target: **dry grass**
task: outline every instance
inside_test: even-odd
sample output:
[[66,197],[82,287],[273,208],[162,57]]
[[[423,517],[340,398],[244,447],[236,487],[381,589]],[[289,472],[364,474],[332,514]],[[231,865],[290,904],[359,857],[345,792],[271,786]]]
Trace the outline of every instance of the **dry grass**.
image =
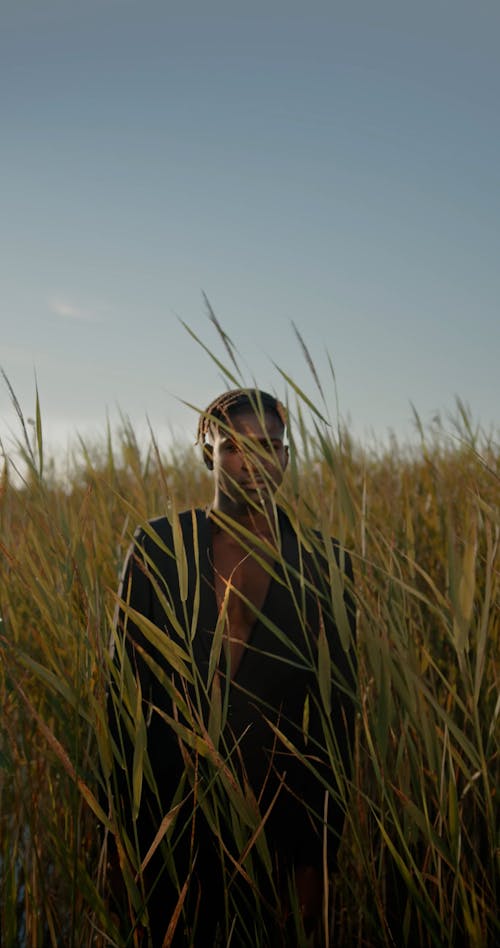
[[[411,455],[394,443],[389,451],[367,452],[313,414],[307,425],[308,403],[291,383],[294,422],[290,433],[293,459],[283,499],[295,514],[340,537],[354,555],[359,623],[359,683],[354,780],[346,787],[347,816],[338,874],[331,890],[321,943],[340,945],[494,946],[500,935],[497,910],[499,854],[498,788],[499,782],[498,573],[500,458],[494,440],[472,430],[460,405],[454,439],[434,428]],[[157,513],[208,502],[211,483],[191,450],[173,449],[164,457],[153,440],[147,453],[141,452],[130,425],[98,446],[79,444],[65,479],[57,478],[43,452],[41,418],[37,409],[36,444],[23,440],[25,482],[14,487],[9,463],[5,463],[0,488],[1,563],[0,568],[0,696],[2,727],[0,742],[0,929],[4,945],[101,945],[127,942],[106,911],[102,823],[123,843],[126,835],[117,815],[107,807],[114,754],[105,711],[105,694],[110,670],[107,652],[118,572],[134,526]],[[244,846],[259,824],[259,813],[249,819],[239,787],[232,794],[224,787],[233,808],[235,841]],[[130,945],[141,886],[133,879],[134,846],[122,856],[129,870]],[[190,739],[206,749],[209,736],[194,726]],[[145,748],[140,759],[141,774],[148,770]]]

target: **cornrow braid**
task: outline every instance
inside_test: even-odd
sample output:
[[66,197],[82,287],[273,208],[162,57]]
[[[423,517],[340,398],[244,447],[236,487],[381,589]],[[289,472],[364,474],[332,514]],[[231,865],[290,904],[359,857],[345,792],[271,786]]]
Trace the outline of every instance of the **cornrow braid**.
[[200,415],[197,431],[196,443],[205,444],[211,424],[219,420],[227,424],[231,414],[243,409],[249,409],[257,414],[267,410],[275,413],[284,427],[286,426],[286,410],[282,403],[274,396],[266,392],[254,388],[252,389],[236,389],[225,392],[212,401],[208,407]]

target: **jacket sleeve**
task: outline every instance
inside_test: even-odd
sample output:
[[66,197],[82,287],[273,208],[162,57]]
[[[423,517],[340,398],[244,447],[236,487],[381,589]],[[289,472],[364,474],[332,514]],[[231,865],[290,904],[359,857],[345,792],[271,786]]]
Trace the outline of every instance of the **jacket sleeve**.
[[[172,540],[168,525],[163,519],[150,522],[158,535],[158,543],[152,533],[139,528],[126,558],[119,590],[114,632],[115,647],[114,670],[110,691],[109,718],[116,742],[116,765],[118,797],[126,815],[137,809],[139,792],[136,779],[141,769],[138,755],[143,751],[142,793],[140,801],[139,824],[149,830],[164,815],[170,804],[181,774],[181,761],[177,738],[162,716],[163,712],[172,714],[173,704],[173,668],[169,660],[177,646],[172,625],[163,605],[168,600],[176,605],[179,598],[176,562],[169,552]],[[135,772],[135,808],[132,798],[132,776]],[[172,653],[165,647],[172,642]]]
[[[335,868],[348,800],[348,789],[352,774],[352,756],[354,737],[357,674],[355,640],[356,634],[356,616],[353,592],[353,573],[351,559],[345,550],[340,553],[338,546],[334,544],[335,566],[322,562],[314,580],[317,588],[322,590],[322,594],[313,611],[315,618],[311,632],[317,646],[315,650],[316,668],[311,676],[309,694],[309,725],[305,755],[311,766],[304,767],[302,791],[309,818],[301,822],[296,851],[296,863],[321,867],[325,854],[330,869]],[[342,624],[342,636],[338,630]],[[326,825],[324,820],[326,804]]]
[[134,749],[133,720],[137,712],[137,697],[139,687],[142,697],[142,712],[146,713],[146,703],[150,690],[150,671],[136,647],[144,645],[144,637],[128,612],[129,607],[148,617],[151,613],[152,588],[147,573],[144,557],[145,532],[138,528],[126,557],[118,590],[118,599],[115,611],[112,645],[113,669],[108,694],[108,718],[111,734],[115,745],[114,750],[115,765],[114,770],[116,800],[125,814],[130,810],[130,782]]
[[153,591],[146,562],[146,534],[139,527],[135,532],[133,541],[126,555],[118,590],[118,598],[114,620],[115,646],[115,662],[123,657],[122,646],[130,662],[135,674],[139,676],[141,683],[147,679],[147,667],[141,662],[135,646],[145,646],[145,638],[129,613],[129,608],[148,618],[152,616]]

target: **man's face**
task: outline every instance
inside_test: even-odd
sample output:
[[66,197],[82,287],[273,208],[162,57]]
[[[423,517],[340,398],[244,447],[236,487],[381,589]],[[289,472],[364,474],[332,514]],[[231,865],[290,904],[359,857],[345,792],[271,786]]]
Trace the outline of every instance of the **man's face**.
[[274,412],[266,411],[261,419],[251,409],[243,409],[230,416],[228,427],[214,429],[212,455],[214,473],[218,487],[226,496],[240,503],[246,499],[257,501],[259,494],[274,494],[281,483],[288,458],[288,453],[283,441],[283,427]]

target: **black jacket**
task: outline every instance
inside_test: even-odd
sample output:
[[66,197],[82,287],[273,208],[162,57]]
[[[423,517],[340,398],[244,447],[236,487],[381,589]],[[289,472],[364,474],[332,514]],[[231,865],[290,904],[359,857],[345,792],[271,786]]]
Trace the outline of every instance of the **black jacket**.
[[[280,867],[323,864],[325,786],[337,787],[331,764],[335,762],[349,776],[355,700],[354,611],[351,593],[352,568],[349,557],[333,540],[329,558],[315,534],[312,550],[300,542],[287,516],[280,510],[278,516],[277,556],[270,588],[233,681],[224,675],[224,650],[220,649],[219,675],[214,677],[214,640],[218,617],[213,578],[210,519],[203,510],[181,513],[176,538],[168,518],[162,517],[137,530],[125,564],[120,593],[124,605],[119,610],[118,629],[137,682],[141,688],[150,772],[146,765],[137,824],[143,858],[165,813],[196,783],[197,800],[205,799],[204,833],[214,833],[214,817],[229,835],[231,802],[247,782],[266,817],[266,836],[271,859]],[[327,859],[333,866],[345,816],[342,801],[330,795],[328,802]],[[117,783],[126,814],[133,807],[127,789],[133,782],[135,736],[124,741],[125,769]],[[219,729],[213,727],[215,677],[220,685],[220,717],[222,728],[216,748],[197,757],[196,746],[205,748]],[[185,829],[185,848],[177,847],[180,864],[187,856],[191,806],[188,801],[178,831]],[[351,639],[346,650],[342,645],[336,622],[340,614]],[[227,810],[221,813],[210,794],[216,786],[227,799]],[[237,859],[243,842],[228,838],[227,845]],[[332,596],[332,589],[344,587],[342,604]],[[318,649],[322,655],[323,675],[318,674]],[[244,844],[253,833],[250,819]],[[329,653],[330,675],[324,664]]]

